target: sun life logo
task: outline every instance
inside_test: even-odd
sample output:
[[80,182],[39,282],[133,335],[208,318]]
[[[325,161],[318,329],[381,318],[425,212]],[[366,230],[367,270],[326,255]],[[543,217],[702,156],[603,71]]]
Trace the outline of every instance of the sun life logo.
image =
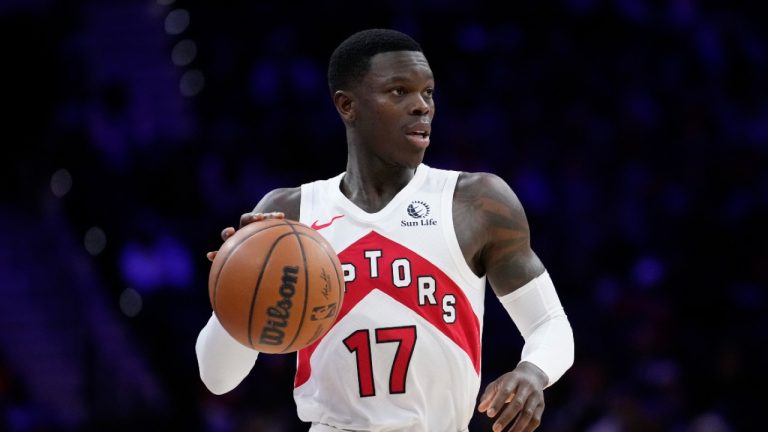
[[416,219],[422,219],[428,216],[430,212],[430,207],[425,203],[421,201],[413,201],[408,205],[407,210],[408,215]]
[[427,218],[430,214],[430,206],[425,202],[417,200],[410,203],[407,208],[407,213],[412,219],[407,220],[403,219],[400,220],[400,226],[405,227],[429,227],[438,225],[438,221],[433,218]]

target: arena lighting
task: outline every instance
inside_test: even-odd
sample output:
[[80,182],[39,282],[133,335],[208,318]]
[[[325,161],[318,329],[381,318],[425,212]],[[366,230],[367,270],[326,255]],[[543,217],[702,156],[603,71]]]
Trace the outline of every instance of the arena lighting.
[[[205,85],[205,77],[202,71],[195,69],[191,69],[184,72],[179,81],[179,90],[182,95],[186,97],[193,97],[200,93]],[[174,46],[171,53],[171,60],[175,66],[188,66],[193,62],[197,55],[197,45],[192,39],[184,39],[177,42]],[[186,31],[190,23],[190,13],[185,9],[174,9],[169,12],[165,19],[164,25],[166,33],[170,35],[178,35]],[[166,0],[158,0],[158,3],[165,5],[173,2]]]
[[52,192],[57,198],[61,198],[65,196],[71,189],[72,185],[72,179],[71,175],[68,170],[64,169],[60,169],[52,174],[50,182],[50,187]]
[[90,255],[95,256],[100,254],[105,249],[107,240],[106,235],[102,229],[96,226],[94,226],[88,229],[84,237],[84,246],[86,250]]
[[201,71],[194,69],[185,72],[182,76],[179,83],[179,87],[181,94],[187,97],[191,97],[197,95],[204,88],[205,82],[204,74]]
[[177,35],[183,33],[189,25],[190,21],[190,13],[184,9],[174,9],[168,13],[165,19],[165,30],[168,35]]
[[141,312],[143,305],[143,300],[141,294],[137,291],[131,288],[127,288],[122,291],[119,300],[119,306],[122,313],[128,317],[135,317]]
[[177,66],[185,66],[190,64],[195,59],[197,52],[197,45],[193,40],[185,39],[180,41],[173,47],[171,55],[172,62]]

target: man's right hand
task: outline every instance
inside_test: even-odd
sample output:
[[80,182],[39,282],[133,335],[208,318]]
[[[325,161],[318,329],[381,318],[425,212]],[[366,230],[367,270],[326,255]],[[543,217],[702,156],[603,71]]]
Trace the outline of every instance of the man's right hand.
[[[248,213],[242,214],[240,218],[239,229],[251,223],[267,219],[284,219],[285,217],[284,213],[280,212],[272,212],[270,213]],[[221,235],[222,241],[226,241],[230,237],[237,231],[232,227],[227,227],[222,230]],[[213,261],[218,251],[211,251],[206,254],[209,261]]]

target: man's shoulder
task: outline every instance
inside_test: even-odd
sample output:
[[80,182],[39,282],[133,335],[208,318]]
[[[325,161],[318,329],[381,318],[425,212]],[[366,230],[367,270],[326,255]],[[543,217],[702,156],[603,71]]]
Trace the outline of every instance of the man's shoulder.
[[286,187],[284,188],[277,188],[272,190],[266,194],[255,207],[254,212],[271,212],[276,211],[283,212],[287,219],[298,220],[301,197],[301,187]]
[[283,187],[274,189],[267,193],[264,197],[265,199],[269,198],[271,200],[279,201],[283,202],[288,201],[300,200],[301,192],[301,187],[300,186],[296,187]]
[[499,175],[487,172],[461,172],[458,178],[454,195],[454,206],[458,206],[458,210],[473,213],[479,209],[504,208],[511,212],[518,213],[523,211],[522,204],[510,185]]
[[484,194],[499,188],[510,188],[506,181],[496,174],[488,172],[474,172],[460,171],[459,174],[456,187],[456,191],[460,193],[465,193]]

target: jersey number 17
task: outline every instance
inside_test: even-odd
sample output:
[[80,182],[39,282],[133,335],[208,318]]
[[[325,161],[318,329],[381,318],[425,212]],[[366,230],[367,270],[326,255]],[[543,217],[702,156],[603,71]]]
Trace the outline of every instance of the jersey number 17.
[[[405,393],[406,378],[416,339],[416,326],[403,326],[401,327],[374,328],[375,343],[397,343],[397,347],[391,368],[389,380],[389,394],[396,394]],[[370,331],[366,329],[360,329],[351,334],[342,341],[350,352],[355,354],[356,358],[358,380],[360,397],[376,396],[373,373],[373,361],[371,353],[371,344]]]

